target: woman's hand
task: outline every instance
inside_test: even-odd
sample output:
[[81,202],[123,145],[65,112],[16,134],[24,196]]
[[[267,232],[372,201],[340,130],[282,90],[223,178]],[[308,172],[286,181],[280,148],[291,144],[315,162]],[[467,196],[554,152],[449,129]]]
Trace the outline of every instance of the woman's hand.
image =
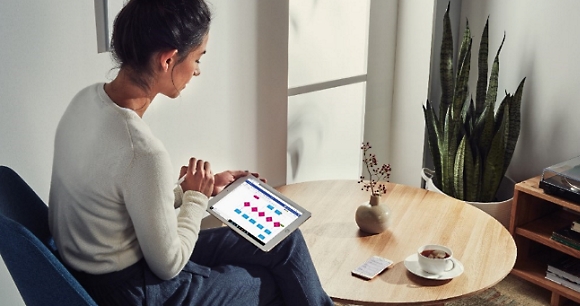
[[[237,170],[235,171],[229,170],[216,174],[215,175],[213,193],[212,195],[216,195],[220,192],[227,186],[233,182],[237,179],[246,175],[251,174],[257,178],[259,178],[259,174],[254,172],[251,173],[247,171]],[[266,179],[260,178],[261,181],[266,182]]]
[[180,176],[182,178],[185,174],[185,178],[181,185],[183,191],[191,190],[200,192],[209,197],[211,196],[214,189],[214,176],[211,170],[210,163],[206,161],[196,159],[192,157],[189,161],[189,165],[181,167]]

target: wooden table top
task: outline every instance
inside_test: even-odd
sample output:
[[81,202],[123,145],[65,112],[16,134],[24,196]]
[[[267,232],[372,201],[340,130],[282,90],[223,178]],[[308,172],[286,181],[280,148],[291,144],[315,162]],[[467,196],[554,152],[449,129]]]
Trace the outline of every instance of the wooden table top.
[[[478,293],[496,284],[506,277],[516,263],[516,245],[511,235],[499,222],[482,211],[466,203],[444,195],[418,188],[388,183],[388,194],[381,196],[381,203],[390,206],[392,218],[389,230],[380,234],[370,235],[362,233],[355,222],[355,212],[358,206],[369,199],[370,192],[360,190],[362,185],[353,180],[306,182],[277,187],[283,194],[312,212],[312,217],[300,227],[305,238],[324,289],[336,301],[362,305],[441,304],[457,298]],[[450,280],[430,280],[419,277],[407,271],[403,261],[423,244],[441,244],[452,248],[455,257],[464,265],[464,273]],[[391,268],[369,281],[352,276],[351,271],[374,254],[395,261]]]

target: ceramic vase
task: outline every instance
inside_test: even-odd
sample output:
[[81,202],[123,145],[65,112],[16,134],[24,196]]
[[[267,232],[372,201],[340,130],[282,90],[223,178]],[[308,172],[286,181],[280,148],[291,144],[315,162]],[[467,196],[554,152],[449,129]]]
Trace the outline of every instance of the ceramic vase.
[[356,209],[355,220],[360,229],[365,232],[372,234],[376,234],[386,231],[390,223],[391,212],[387,205],[379,203],[381,198],[379,195],[371,195],[370,200],[362,204]]

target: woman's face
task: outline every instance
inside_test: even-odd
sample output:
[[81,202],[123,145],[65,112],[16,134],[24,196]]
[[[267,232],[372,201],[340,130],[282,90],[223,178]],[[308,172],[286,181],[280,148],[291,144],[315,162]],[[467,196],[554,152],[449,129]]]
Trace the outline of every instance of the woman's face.
[[172,88],[168,88],[166,95],[171,98],[179,97],[181,91],[185,88],[193,76],[197,76],[201,73],[199,65],[200,63],[200,59],[206,52],[206,47],[208,39],[207,33],[203,39],[201,46],[191,51],[182,62],[175,65],[172,70],[171,76],[172,84]]

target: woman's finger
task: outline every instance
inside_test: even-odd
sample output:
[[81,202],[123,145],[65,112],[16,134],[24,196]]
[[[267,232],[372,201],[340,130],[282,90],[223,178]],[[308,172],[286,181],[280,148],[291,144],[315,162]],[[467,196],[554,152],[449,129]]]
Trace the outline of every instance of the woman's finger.
[[198,161],[197,159],[192,157],[189,162],[189,171],[193,174],[195,173],[197,169],[196,170],[197,163],[198,165]]
[[212,171],[211,172],[211,167],[210,163],[206,161],[203,166],[204,169],[207,174],[211,175]]

